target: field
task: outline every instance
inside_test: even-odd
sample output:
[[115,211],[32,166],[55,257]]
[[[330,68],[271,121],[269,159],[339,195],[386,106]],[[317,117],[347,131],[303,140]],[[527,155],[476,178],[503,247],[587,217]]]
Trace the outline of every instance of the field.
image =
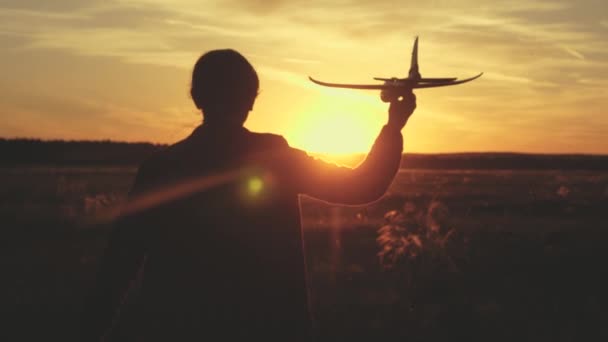
[[[522,340],[565,341],[608,338],[608,248],[608,173],[596,171],[420,170],[402,170],[387,195],[380,201],[368,207],[344,207],[327,205],[307,198],[302,199],[306,246],[314,312],[322,340],[334,341],[354,338],[369,341],[392,338],[415,340]],[[2,280],[0,302],[3,319],[0,339],[4,341],[31,340],[75,340],[78,329],[79,315],[84,297],[92,282],[110,227],[105,214],[123,201],[133,179],[135,167],[5,167],[0,169],[0,211],[3,237],[0,242]],[[436,243],[451,230],[447,244]],[[385,251],[383,262],[378,255]]]

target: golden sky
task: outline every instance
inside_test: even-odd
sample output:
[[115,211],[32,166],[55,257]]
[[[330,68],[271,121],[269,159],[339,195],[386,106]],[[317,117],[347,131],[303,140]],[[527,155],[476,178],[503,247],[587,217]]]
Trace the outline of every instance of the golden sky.
[[324,89],[307,81],[307,75],[333,82],[369,82],[373,76],[406,77],[414,36],[420,35],[420,72],[427,77],[468,77],[484,71],[483,77],[466,85],[417,91],[418,109],[404,130],[405,152],[515,151],[553,153],[608,153],[608,4],[605,0],[559,1],[430,0],[420,1],[347,0],[331,1],[97,0],[0,0],[0,137],[32,137],[68,139],[104,139],[171,143],[185,137],[201,120],[187,94],[191,69],[199,55],[214,48],[235,48],[253,63],[261,79],[261,93],[246,126],[255,131],[283,134],[291,145],[314,152],[366,152],[385,120],[387,107],[376,92]]

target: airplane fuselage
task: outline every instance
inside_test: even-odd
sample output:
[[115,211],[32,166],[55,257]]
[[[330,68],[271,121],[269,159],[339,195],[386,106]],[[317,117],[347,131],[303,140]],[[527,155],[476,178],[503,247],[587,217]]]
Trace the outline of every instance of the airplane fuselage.
[[404,78],[396,78],[396,77],[384,81],[384,85],[388,87],[397,88],[414,88],[418,81],[416,79]]

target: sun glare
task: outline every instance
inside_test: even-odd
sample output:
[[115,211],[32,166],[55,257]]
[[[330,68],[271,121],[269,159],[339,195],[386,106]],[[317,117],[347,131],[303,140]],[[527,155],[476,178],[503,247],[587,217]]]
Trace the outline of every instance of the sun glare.
[[383,112],[377,105],[371,104],[364,98],[353,96],[344,101],[343,96],[323,96],[319,101],[309,106],[301,116],[300,122],[293,126],[292,130],[287,135],[288,139],[292,145],[310,152],[326,154],[343,154],[364,153],[369,150],[382,124],[386,118],[382,116]]
[[299,132],[298,141],[307,151],[320,153],[333,154],[343,154],[363,152],[369,148],[369,133],[366,128],[359,122],[355,122],[347,118],[343,113],[342,115],[336,115],[326,120],[311,120],[313,128],[306,132],[303,131]]

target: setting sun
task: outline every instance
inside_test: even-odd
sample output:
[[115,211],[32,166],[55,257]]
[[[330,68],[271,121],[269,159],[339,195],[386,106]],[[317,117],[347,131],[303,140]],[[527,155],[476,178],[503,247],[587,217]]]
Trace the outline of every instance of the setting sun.
[[362,153],[368,151],[387,118],[386,105],[364,93],[357,91],[321,89],[318,96],[318,100],[303,108],[299,117],[299,122],[289,131],[285,135],[291,145],[304,149],[310,152],[328,154],[343,154]]
[[298,129],[293,133],[287,136],[294,136],[290,140],[295,145],[300,147],[310,152],[336,154],[359,153],[363,152],[369,149],[374,137],[377,132],[363,122],[363,120],[354,120],[345,113],[333,113],[332,116],[324,117],[324,114],[320,114],[307,121],[305,126]]

